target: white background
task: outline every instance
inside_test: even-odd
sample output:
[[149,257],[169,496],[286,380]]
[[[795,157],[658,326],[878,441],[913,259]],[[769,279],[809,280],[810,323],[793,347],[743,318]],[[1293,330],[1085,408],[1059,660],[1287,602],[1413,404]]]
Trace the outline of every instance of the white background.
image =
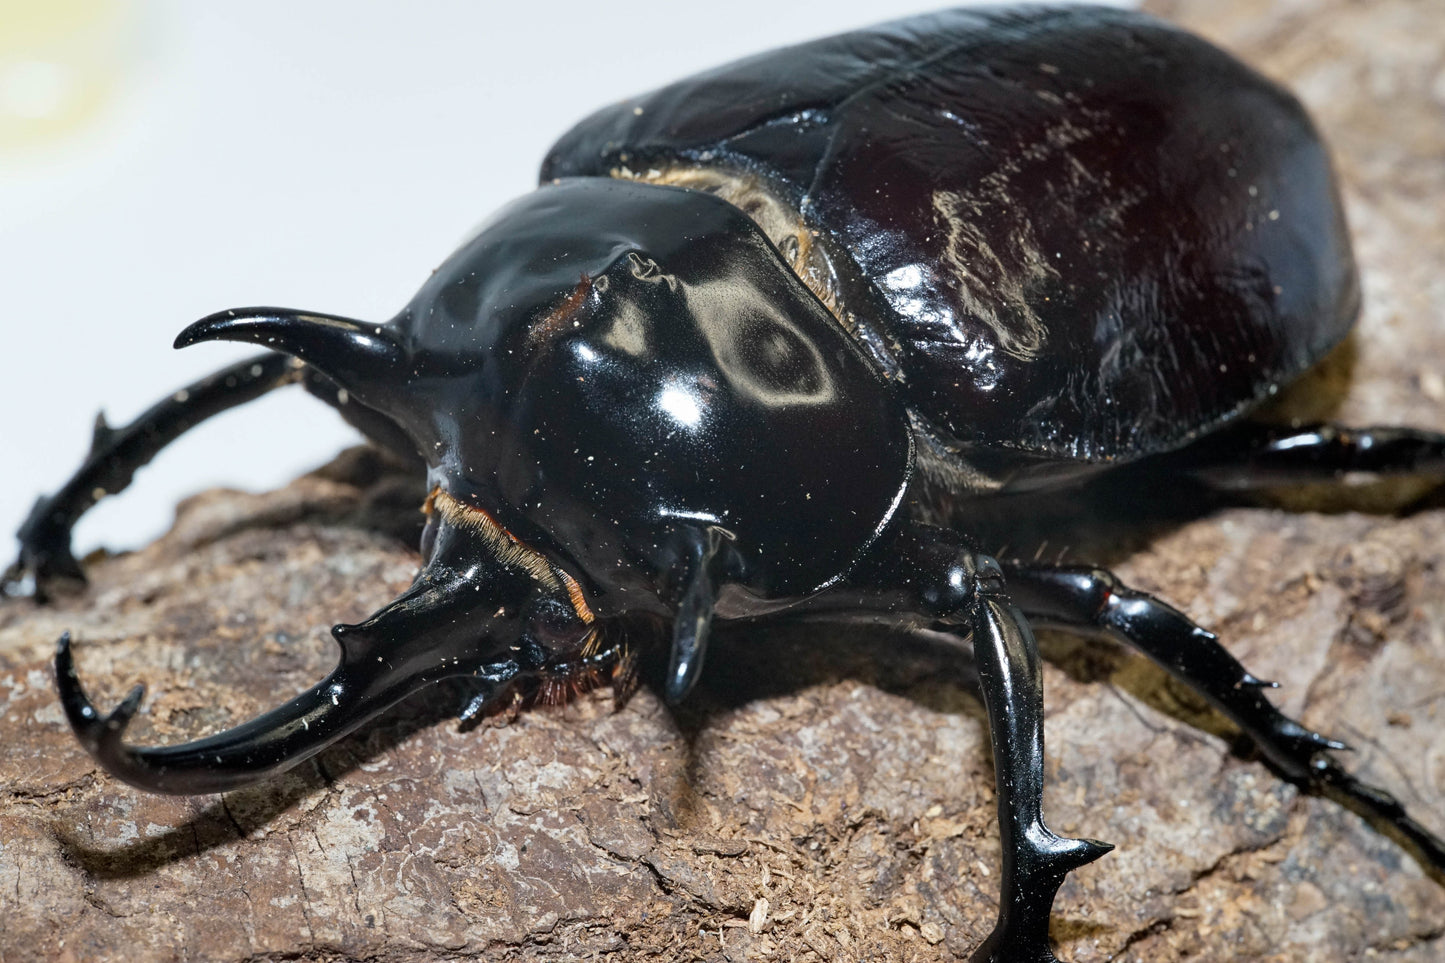
[[[169,345],[185,323],[224,307],[271,303],[381,321],[395,314],[431,270],[489,212],[534,185],[538,163],[553,139],[596,107],[742,55],[930,8],[935,4],[857,0],[810,4],[725,0],[696,5],[437,2],[288,2],[201,3],[88,0],[115,15],[85,55],[115,58],[102,106],[86,123],[40,143],[0,145],[0,565],[14,557],[9,538],[39,492],[53,490],[81,462],[98,409],[120,425],[168,392],[256,349],[211,343],[176,352]],[[355,437],[332,411],[294,387],[204,424],[160,455],[123,497],[105,499],[78,527],[76,549],[133,547],[165,529],[177,499],[214,484],[264,490],[322,462]],[[35,89],[4,88],[28,53],[4,48],[5,16],[17,0],[0,1],[0,110],[34,101]]]

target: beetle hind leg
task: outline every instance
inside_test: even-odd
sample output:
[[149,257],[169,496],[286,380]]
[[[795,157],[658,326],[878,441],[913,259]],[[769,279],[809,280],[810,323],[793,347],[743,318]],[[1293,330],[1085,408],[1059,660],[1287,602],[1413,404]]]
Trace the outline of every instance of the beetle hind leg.
[[1173,607],[1145,593],[1128,588],[1106,569],[1009,566],[1006,571],[1013,596],[1035,625],[1108,638],[1134,648],[1206,698],[1249,737],[1276,771],[1296,784],[1335,801],[1382,828],[1408,848],[1427,869],[1438,875],[1445,874],[1445,842],[1417,822],[1394,796],[1351,775],[1328,754],[1347,746],[1314,732],[1280,712],[1264,694],[1271,684],[1255,678],[1209,633]]
[[271,352],[227,367],[168,396],[123,427],[112,428],[98,415],[90,449],[79,469],[53,494],[39,498],[18,533],[21,554],[0,580],[5,595],[33,595],[42,602],[57,583],[84,581],[83,573],[70,548],[71,530],[78,519],[103,496],[116,493],[129,486],[135,471],[147,464],[160,450],[195,425],[223,411],[252,400],[275,388],[297,381],[302,369],[291,357]]

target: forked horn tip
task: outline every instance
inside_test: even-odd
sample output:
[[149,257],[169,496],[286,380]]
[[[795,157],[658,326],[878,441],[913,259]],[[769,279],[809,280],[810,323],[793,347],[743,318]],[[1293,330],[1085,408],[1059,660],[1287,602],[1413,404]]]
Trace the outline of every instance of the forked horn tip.
[[120,749],[124,731],[137,712],[145,692],[144,684],[137,684],[111,712],[103,715],[88,698],[78,678],[71,651],[71,634],[65,631],[56,642],[55,673],[62,706],[75,733],[84,746],[99,759],[114,755]]

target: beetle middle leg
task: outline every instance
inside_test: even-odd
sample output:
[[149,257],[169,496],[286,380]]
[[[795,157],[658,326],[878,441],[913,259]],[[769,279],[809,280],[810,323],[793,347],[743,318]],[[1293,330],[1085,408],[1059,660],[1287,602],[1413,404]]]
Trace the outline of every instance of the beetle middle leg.
[[1272,685],[1255,678],[1209,632],[1166,603],[1124,585],[1110,571],[1082,567],[1064,568],[1010,565],[1004,568],[1013,597],[1035,626],[1109,638],[1136,649],[1204,697],[1252,739],[1262,754],[1283,777],[1313,792],[1327,796],[1392,832],[1428,869],[1445,874],[1445,843],[1408,815],[1403,805],[1388,792],[1359,781],[1328,755],[1328,751],[1347,747],[1312,731],[1280,712],[1263,693]]
[[1052,902],[1067,873],[1102,856],[1112,848],[1107,842],[1058,836],[1044,824],[1041,811],[1044,766],[1042,676],[1036,642],[1028,620],[1008,594],[1000,565],[991,557],[973,550],[951,531],[913,524],[902,530],[877,561],[808,603],[815,610],[840,605],[851,611],[882,613],[916,625],[922,619],[927,626],[959,641],[971,635],[989,727],[996,772],[1002,851],[1002,874],[998,923],[973,958],[978,963],[1054,963],[1048,935]]
[[1230,490],[1337,480],[1349,474],[1445,476],[1445,433],[1395,426],[1352,428],[1327,423],[1299,426],[1278,426],[1246,422],[1209,436],[1165,459],[1178,459],[1179,469],[1214,488]]

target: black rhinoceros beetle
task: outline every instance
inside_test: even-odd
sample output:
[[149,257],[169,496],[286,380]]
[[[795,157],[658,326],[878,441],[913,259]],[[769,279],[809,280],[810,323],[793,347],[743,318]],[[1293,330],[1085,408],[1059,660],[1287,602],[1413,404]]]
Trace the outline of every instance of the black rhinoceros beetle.
[[91,456],[68,485],[38,504],[22,531],[17,575],[45,584],[81,573],[68,548],[73,521],[183,430],[219,411],[298,380],[386,448],[422,455],[430,483],[421,570],[409,591],[360,624],[335,626],[341,663],[322,683],[277,709],[230,731],[172,748],[134,748],[121,741],[142,690],[103,715],[84,696],[63,637],[55,661],[62,702],[81,743],[116,777],[144,789],[185,794],[223,791],[293,767],[415,690],[448,676],[471,676],[483,688],[464,716],[524,683],[605,675],[623,659],[614,625],[641,613],[673,625],[666,698],[684,699],[702,671],[713,622],[808,616],[859,617],[972,638],[996,759],[1004,871],[999,922],[976,959],[1050,960],[1049,909],[1064,875],[1109,850],[1105,843],[1057,836],[1041,822],[1042,692],[1033,628],[1049,625],[1131,644],[1198,691],[1240,727],[1281,775],[1370,815],[1442,871],[1445,847],[1385,792],[1359,783],[1328,756],[1339,745],[1283,716],[1215,637],[1172,608],[1099,570],[996,561],[969,541],[970,519],[1027,491],[1064,491],[1129,462],[1221,487],[1445,469],[1445,435],[1403,429],[1267,428],[1244,417],[1342,341],[1358,312],[1359,288],[1329,157],[1292,96],[1197,37],[1138,13],[1078,6],[956,11],[908,19],[744,60],[598,112],[564,136],[545,159],[540,188],[502,210],[385,325],[269,307],[219,312],[184,329],[176,346],[217,339],[258,343],[274,350],[184,389],[121,430],[99,428]]

